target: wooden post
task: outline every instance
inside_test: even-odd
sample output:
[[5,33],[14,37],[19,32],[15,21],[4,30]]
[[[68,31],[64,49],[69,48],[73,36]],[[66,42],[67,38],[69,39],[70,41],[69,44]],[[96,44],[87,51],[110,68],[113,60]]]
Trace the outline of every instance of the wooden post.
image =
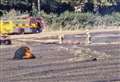
[[89,30],[87,28],[86,33],[87,37],[86,38],[86,42],[87,44],[91,44],[91,36]]
[[59,40],[59,44],[62,44],[64,39],[64,34],[62,32],[62,27],[60,27],[60,32],[58,36]]

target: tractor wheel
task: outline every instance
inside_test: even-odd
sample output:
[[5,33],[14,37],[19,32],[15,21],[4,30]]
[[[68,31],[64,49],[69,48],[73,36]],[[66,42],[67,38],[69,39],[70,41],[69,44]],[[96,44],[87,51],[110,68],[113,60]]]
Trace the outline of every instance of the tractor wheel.
[[6,45],[11,45],[12,44],[11,40],[5,40],[4,43]]
[[37,33],[37,29],[33,28],[32,29],[32,33]]
[[20,28],[22,29],[19,29],[19,33],[22,34],[26,33],[24,32],[24,28]]

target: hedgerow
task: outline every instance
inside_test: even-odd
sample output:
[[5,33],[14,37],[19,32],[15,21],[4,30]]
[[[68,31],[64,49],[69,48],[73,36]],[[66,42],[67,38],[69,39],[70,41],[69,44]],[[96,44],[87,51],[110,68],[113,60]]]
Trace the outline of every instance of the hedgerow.
[[75,29],[88,28],[92,29],[93,28],[101,28],[105,27],[103,28],[108,28],[112,26],[120,26],[120,13],[115,13],[107,15],[102,16],[98,14],[88,13],[83,13],[69,12],[67,11],[60,15],[52,14],[54,13],[48,14],[47,14],[42,11],[38,14],[38,16],[42,16],[44,18],[48,25],[50,29],[55,29],[53,30],[60,29],[61,26],[63,29]]

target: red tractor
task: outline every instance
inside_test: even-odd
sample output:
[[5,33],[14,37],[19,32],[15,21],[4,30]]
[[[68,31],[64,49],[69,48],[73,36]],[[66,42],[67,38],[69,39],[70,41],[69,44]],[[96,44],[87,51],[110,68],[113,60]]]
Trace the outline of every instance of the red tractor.
[[30,26],[34,25],[35,23],[36,27],[35,28],[31,28],[33,33],[37,33],[42,32],[42,31],[45,26],[45,24],[42,18],[40,17],[34,17],[30,18]]
[[15,24],[16,24],[15,29],[15,31],[13,32],[20,33],[37,33],[42,32],[42,31],[45,26],[45,24],[42,18],[43,17],[33,17],[27,16],[29,17],[21,17],[17,18]]

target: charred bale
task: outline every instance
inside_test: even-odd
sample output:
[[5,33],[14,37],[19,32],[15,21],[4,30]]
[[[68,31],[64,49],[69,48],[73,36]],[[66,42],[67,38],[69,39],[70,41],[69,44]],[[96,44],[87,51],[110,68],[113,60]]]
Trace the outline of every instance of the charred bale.
[[14,59],[32,59],[36,58],[32,53],[29,47],[24,46],[22,47],[21,47],[17,49],[13,58]]

